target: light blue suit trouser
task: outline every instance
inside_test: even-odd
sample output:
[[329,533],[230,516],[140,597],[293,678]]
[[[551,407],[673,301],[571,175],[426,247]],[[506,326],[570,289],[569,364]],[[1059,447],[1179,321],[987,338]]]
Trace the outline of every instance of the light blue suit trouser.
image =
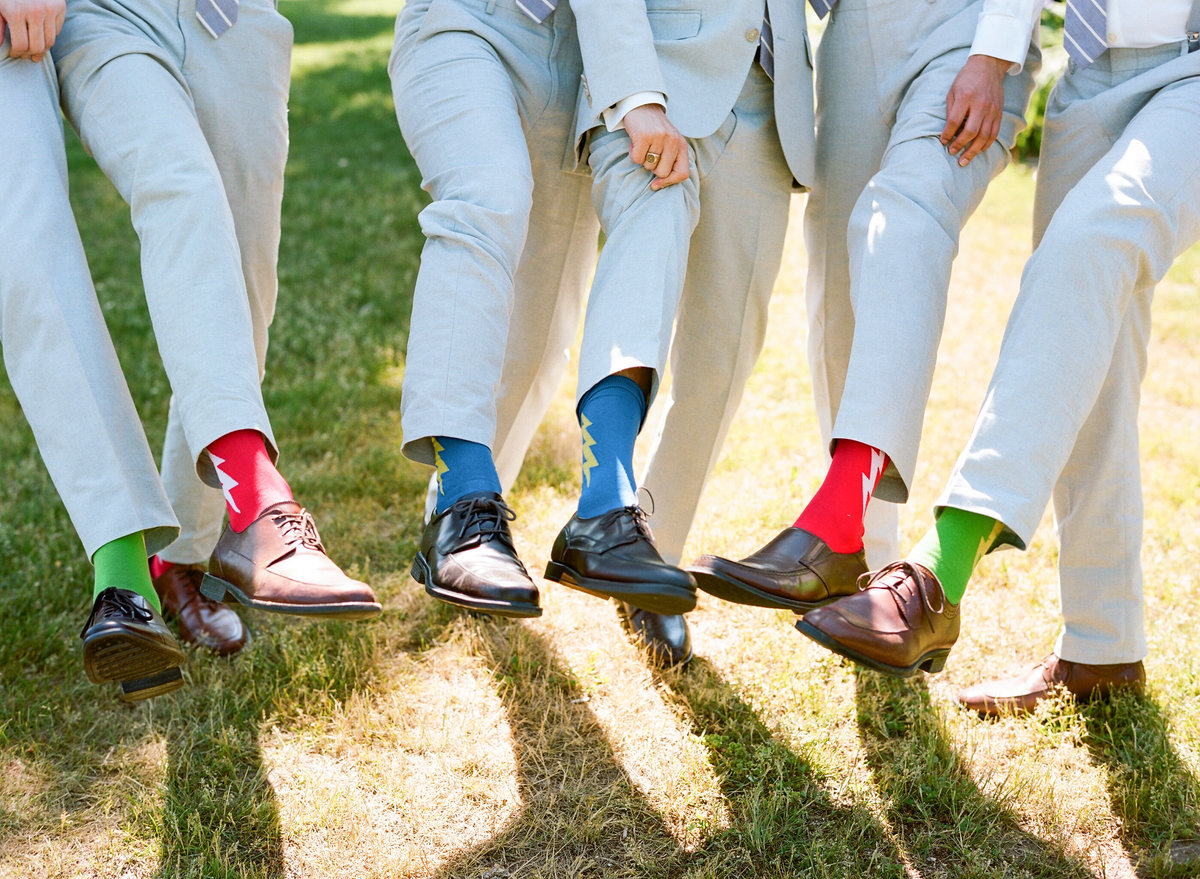
[[0,41],[0,160],[3,164],[0,204],[0,341],[8,377],[31,427],[48,469],[90,559],[99,546],[131,533],[144,532],[150,553],[163,548],[179,531],[161,483],[98,304],[69,202],[63,135],[54,70],[49,57],[40,63],[10,58],[8,41]]

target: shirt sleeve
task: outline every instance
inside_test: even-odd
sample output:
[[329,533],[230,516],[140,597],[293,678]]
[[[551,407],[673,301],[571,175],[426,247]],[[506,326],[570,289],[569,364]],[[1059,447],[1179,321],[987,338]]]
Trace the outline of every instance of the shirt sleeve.
[[986,55],[1011,62],[1009,73],[1013,76],[1022,70],[1034,32],[1040,21],[1044,0],[984,0],[970,54],[975,55]]
[[639,107],[652,104],[666,105],[666,98],[664,93],[649,91],[633,94],[602,111],[602,117],[608,131],[624,130],[624,117],[630,111]]

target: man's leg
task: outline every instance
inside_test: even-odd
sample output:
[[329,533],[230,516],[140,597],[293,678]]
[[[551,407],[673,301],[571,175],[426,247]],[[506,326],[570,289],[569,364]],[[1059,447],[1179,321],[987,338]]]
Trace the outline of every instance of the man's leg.
[[[433,597],[486,612],[512,616],[538,616],[538,593],[514,550],[506,523],[513,515],[503,501],[491,451],[496,425],[496,401],[513,305],[513,281],[524,245],[532,202],[533,182],[525,126],[552,97],[553,82],[545,74],[568,25],[555,14],[541,26],[508,14],[495,18],[463,6],[462,16],[477,17],[470,31],[421,27],[423,9],[404,10],[397,24],[397,41],[390,66],[400,127],[434,202],[420,214],[426,239],[414,295],[402,406],[406,455],[438,466],[439,494],[436,513],[425,530],[412,571]],[[460,492],[475,479],[486,479],[493,490]],[[461,474],[454,473],[458,455],[468,463]]]
[[[275,308],[283,178],[287,152],[287,103],[290,74],[291,27],[269,0],[242,0],[237,25],[215,40],[204,34],[190,43],[183,71],[193,99],[198,120],[219,169],[233,218],[245,279],[260,377],[264,371],[269,327]],[[163,482],[181,525],[180,539],[159,555],[155,583],[169,614],[178,615],[183,638],[227,655],[244,645],[247,632],[237,616],[205,599],[198,591],[204,568],[220,534],[225,507],[221,493],[204,485],[197,477],[184,439],[177,405],[172,398],[168,416],[162,463]]]
[[66,165],[54,70],[49,58],[38,64],[10,57],[8,43],[0,39],[0,153],[10,159],[4,173],[0,220],[5,246],[0,249],[0,345],[11,384],[33,430],[40,451],[95,569],[92,613],[83,631],[85,670],[93,682],[119,681],[126,700],[147,698],[179,688],[183,682],[179,667],[185,657],[159,615],[146,561],[147,548],[158,549],[174,538],[178,528],[157,478],[154,463],[99,308],[68,199]]
[[[289,487],[273,466],[274,443],[262,400],[245,284],[233,223],[220,175],[178,71],[185,45],[162,46],[149,39],[138,21],[84,1],[76,5],[57,45],[65,110],[98,162],[129,204],[142,247],[143,283],[160,350],[182,417],[182,429],[202,480],[223,489],[231,518],[210,562],[211,598],[230,592],[251,606],[283,612],[358,617],[379,613],[370,587],[346,577],[326,555],[310,516],[292,500]],[[168,16],[181,40],[188,39],[172,9]],[[167,15],[164,9],[147,6],[143,12],[153,17]]]
[[582,436],[583,484],[578,509],[556,538],[545,577],[602,597],[612,597],[651,611],[670,613],[689,611],[695,604],[694,582],[688,574],[663,562],[654,546],[636,497],[632,469],[633,446],[665,365],[678,300],[682,289],[690,237],[699,214],[697,171],[683,182],[655,192],[649,188],[651,173],[629,161],[629,136],[623,131],[609,132],[598,129],[591,133],[589,159],[594,173],[593,198],[607,240],[598,262],[585,319],[576,401]]

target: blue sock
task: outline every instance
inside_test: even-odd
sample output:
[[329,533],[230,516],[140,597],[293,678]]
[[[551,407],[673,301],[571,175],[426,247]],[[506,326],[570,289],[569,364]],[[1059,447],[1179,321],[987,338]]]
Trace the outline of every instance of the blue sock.
[[637,500],[632,461],[635,441],[646,412],[646,397],[637,383],[623,376],[611,375],[594,385],[584,396],[579,404],[578,415],[582,431],[582,488],[578,505],[578,515],[582,518],[591,518],[615,509],[636,504]]
[[433,437],[438,486],[437,512],[441,513],[457,500],[468,494],[479,492],[501,492],[500,483],[490,449],[482,444],[450,437]]

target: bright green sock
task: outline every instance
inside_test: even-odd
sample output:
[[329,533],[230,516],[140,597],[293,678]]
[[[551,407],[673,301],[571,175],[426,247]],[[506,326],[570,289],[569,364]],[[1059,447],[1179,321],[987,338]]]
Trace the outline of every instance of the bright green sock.
[[1000,534],[1002,523],[990,517],[946,506],[934,525],[910,552],[906,560],[921,564],[933,572],[937,577],[949,602],[956,605],[960,603],[975,567]]
[[92,559],[95,571],[94,600],[104,588],[113,587],[128,589],[142,595],[161,614],[161,605],[151,580],[143,532],[137,532],[104,544],[96,551]]

